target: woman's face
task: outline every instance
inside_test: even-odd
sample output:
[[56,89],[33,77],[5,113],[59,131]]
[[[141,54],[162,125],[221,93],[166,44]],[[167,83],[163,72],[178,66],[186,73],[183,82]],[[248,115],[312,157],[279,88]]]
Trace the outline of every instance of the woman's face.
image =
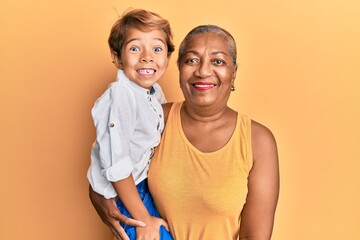
[[236,66],[234,65],[228,49],[227,42],[225,38],[214,33],[201,33],[191,38],[186,47],[179,66],[180,74],[180,86],[183,92],[186,101],[199,106],[208,106],[216,104],[226,105],[231,91],[231,87],[234,83],[236,75]]

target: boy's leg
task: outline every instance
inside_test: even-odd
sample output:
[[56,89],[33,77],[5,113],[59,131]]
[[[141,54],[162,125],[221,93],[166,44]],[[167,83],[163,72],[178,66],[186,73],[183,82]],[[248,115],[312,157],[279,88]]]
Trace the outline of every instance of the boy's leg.
[[[151,216],[159,217],[160,219],[160,216],[155,206],[151,195],[149,191],[147,183],[147,179],[145,179],[136,186],[140,196],[144,204],[148,211]],[[136,228],[132,226],[126,225],[122,223],[121,223],[130,240],[136,240]],[[161,226],[159,232],[160,230],[160,240],[173,240],[173,239],[170,233],[162,226]],[[117,206],[121,213],[130,218],[132,218],[131,214],[128,211],[119,199],[117,202]]]
[[[121,225],[124,229],[126,233],[130,240],[136,240],[136,228],[132,226],[121,223],[120,223]],[[122,214],[130,218],[132,218],[131,214],[128,211],[120,200],[118,199],[116,203],[118,208],[121,213]]]
[[[150,193],[149,193],[143,201],[145,206],[147,209],[150,215],[153,216],[161,218],[155,206],[154,202]],[[160,232],[160,240],[173,240],[173,238],[170,233],[170,232],[165,229],[165,227],[161,226],[159,230]]]

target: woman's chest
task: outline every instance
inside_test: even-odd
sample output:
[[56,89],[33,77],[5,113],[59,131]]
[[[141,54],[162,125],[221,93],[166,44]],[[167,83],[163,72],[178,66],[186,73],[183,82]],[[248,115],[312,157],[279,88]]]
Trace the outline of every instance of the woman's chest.
[[169,156],[166,161],[162,161],[161,165],[154,164],[151,168],[151,172],[149,176],[149,180],[152,186],[156,186],[157,191],[153,194],[156,202],[172,205],[173,214],[183,214],[188,213],[190,217],[194,214],[201,218],[204,212],[208,217],[211,214],[219,216],[232,216],[235,214],[239,215],[245,202],[247,194],[247,179],[248,173],[245,166],[242,164],[243,160],[230,155],[213,159],[203,159],[188,155],[182,159],[178,154],[174,153],[172,157]]

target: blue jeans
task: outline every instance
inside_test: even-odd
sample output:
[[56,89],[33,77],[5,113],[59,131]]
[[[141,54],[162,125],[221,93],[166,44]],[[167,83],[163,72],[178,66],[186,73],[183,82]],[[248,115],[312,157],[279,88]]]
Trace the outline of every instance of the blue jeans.
[[[138,192],[143,203],[151,216],[159,217],[160,219],[160,216],[153,202],[153,199],[150,193],[148,188],[147,179],[143,180],[143,181],[136,185]],[[132,226],[121,223],[121,225],[124,229],[130,239],[131,240],[136,240],[136,228]],[[170,233],[162,226],[161,226],[159,232],[160,230],[160,240],[173,240],[173,239]],[[124,215],[130,218],[133,218],[120,200],[117,200],[117,206],[120,212]]]

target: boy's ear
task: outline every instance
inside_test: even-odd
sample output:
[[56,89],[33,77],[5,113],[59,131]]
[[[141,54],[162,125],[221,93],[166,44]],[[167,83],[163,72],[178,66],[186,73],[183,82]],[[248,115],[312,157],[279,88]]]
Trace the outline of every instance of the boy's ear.
[[168,68],[171,57],[171,54],[168,54],[167,58],[166,67],[167,68]]
[[118,54],[114,51],[111,51],[111,56],[113,60],[114,65],[119,69],[123,69],[123,66],[121,61],[119,57],[118,58]]

